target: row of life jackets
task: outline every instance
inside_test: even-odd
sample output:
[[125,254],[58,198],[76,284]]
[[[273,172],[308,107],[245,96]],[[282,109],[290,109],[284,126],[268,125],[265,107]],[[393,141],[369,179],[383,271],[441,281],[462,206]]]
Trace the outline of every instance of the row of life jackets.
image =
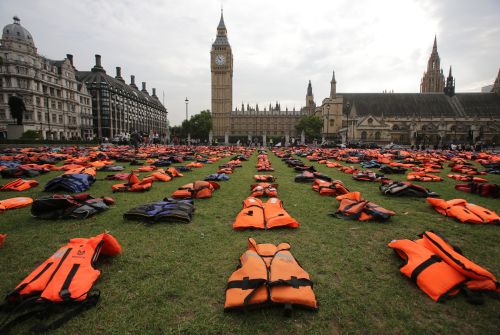
[[278,184],[274,184],[262,182],[255,184],[251,185],[250,190],[251,188],[251,192],[250,196],[253,197],[276,197],[278,196],[277,191]]
[[172,195],[173,198],[178,199],[197,199],[208,198],[212,197],[212,193],[216,190],[220,188],[220,186],[217,182],[209,181],[198,181],[200,180],[190,183],[186,184],[177,189]]
[[384,208],[374,203],[362,198],[360,192],[352,192],[335,197],[340,203],[337,212],[333,214],[338,217],[344,219],[364,221],[370,220],[383,221],[387,221],[392,216],[396,214],[395,212]]
[[[115,256],[121,253],[122,249],[117,240],[110,234],[104,233],[90,238],[73,238],[39,266],[17,285],[15,289],[6,295],[6,305],[2,308],[15,314],[18,306],[28,307],[31,303],[32,307],[44,306],[48,309],[45,314],[50,311],[53,304],[72,303],[78,306],[76,310],[62,318],[49,325],[38,325],[35,331],[45,331],[56,328],[62,324],[62,320],[66,321],[71,317],[76,315],[75,311],[82,311],[84,306],[90,307],[95,305],[99,298],[99,294],[91,289],[101,272],[94,267],[100,255]],[[7,333],[10,328],[16,324],[27,319],[28,314],[24,314],[11,321],[7,319],[0,327],[0,333]]]
[[227,287],[224,307],[225,311],[246,309],[247,307],[269,305],[280,305],[284,307],[286,312],[290,312],[293,306],[301,307],[317,311],[318,305],[313,289],[313,284],[308,273],[298,263],[290,252],[290,247],[289,243],[271,244],[259,244],[251,237],[248,241],[248,249],[240,258],[240,267],[229,277]]
[[273,167],[272,169],[271,163],[268,159],[268,158],[267,154],[259,154],[257,158],[257,163],[256,165],[257,171],[274,171]]
[[500,224],[500,217],[493,211],[477,205],[469,203],[463,199],[452,199],[447,201],[442,199],[432,198],[426,198],[427,202],[432,205],[435,210],[446,216],[452,217],[462,222],[477,224]]
[[388,245],[405,261],[399,271],[416,283],[418,287],[436,302],[440,302],[464,290],[483,291],[495,291],[500,292],[500,284],[492,273],[468,259],[458,251],[458,248],[452,246],[442,237],[431,231],[427,231],[420,235],[420,239],[414,241],[406,239],[400,240],[393,240]]
[[238,214],[233,224],[233,229],[237,230],[250,228],[261,229],[269,229],[281,227],[298,228],[299,224],[294,218],[290,216],[284,208],[281,200],[277,198],[270,198],[264,203],[261,199],[253,197],[249,197],[243,201],[243,208]]
[[12,198],[1,200],[0,201],[0,213],[2,213],[7,210],[25,207],[29,206],[33,203],[33,199],[28,197],[14,197],[16,198]]
[[0,186],[0,191],[23,191],[39,185],[39,183],[35,180],[26,180],[18,178],[6,184],[1,187]]
[[422,186],[414,184],[409,182],[399,181],[391,181],[383,184],[379,188],[383,195],[401,196],[424,197],[438,197],[439,195]]
[[467,184],[459,184],[455,185],[455,189],[458,190],[470,193],[477,194],[484,197],[489,197],[496,198],[500,197],[500,185],[484,183],[471,182]]
[[336,196],[344,194],[349,193],[349,191],[340,180],[327,181],[319,179],[315,179],[312,185],[312,189],[317,192],[321,195],[328,196]]

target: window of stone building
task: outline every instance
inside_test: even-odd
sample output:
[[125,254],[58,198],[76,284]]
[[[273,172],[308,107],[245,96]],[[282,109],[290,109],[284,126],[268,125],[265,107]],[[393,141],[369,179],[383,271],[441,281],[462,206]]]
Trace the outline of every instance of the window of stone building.
[[362,140],[366,140],[367,136],[367,132],[365,131],[364,130],[361,134],[361,138]]
[[51,100],[50,104],[51,102],[51,108],[54,109],[56,108],[56,102],[53,100]]
[[5,80],[6,87],[11,87],[11,79],[10,77],[6,77]]
[[57,122],[57,115],[53,114],[52,115],[52,122],[55,123]]
[[62,108],[63,106],[62,107],[62,102],[58,102],[57,104],[57,108],[60,110],[64,109]]
[[6,118],[6,114],[5,109],[0,109],[0,119],[4,119]]
[[63,116],[61,115],[59,115],[58,118],[59,123],[62,124],[63,122]]
[[331,119],[330,118],[329,126],[332,127],[335,125],[335,120]]
[[41,101],[40,97],[36,97],[36,104],[37,106],[41,106]]
[[23,114],[23,118],[26,120],[32,120],[33,116],[32,112],[28,111],[27,111]]
[[43,113],[39,112],[37,114],[37,120],[41,122],[42,120],[42,114]]
[[49,122],[49,113],[45,113],[45,122]]
[[381,133],[377,131],[376,133],[375,131],[375,138],[376,140],[380,140],[381,134]]
[[368,124],[371,125],[373,124],[373,119],[371,118],[370,117],[367,121]]
[[52,96],[54,96],[54,88],[50,87],[49,89],[51,97]]

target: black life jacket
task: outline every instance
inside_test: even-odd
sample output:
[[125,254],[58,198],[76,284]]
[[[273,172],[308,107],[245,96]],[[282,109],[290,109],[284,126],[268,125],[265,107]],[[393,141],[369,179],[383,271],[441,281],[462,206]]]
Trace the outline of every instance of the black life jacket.
[[187,223],[191,222],[195,209],[193,200],[189,199],[179,200],[168,198],[166,198],[162,201],[155,202],[142,205],[129,210],[123,215],[125,219],[143,221],[151,223],[158,222],[180,222]]
[[108,197],[102,198],[94,198],[88,194],[71,195],[62,195],[56,194],[35,199],[31,208],[31,214],[35,217],[42,219],[84,219],[101,212],[109,209],[108,205],[115,203],[113,199]]

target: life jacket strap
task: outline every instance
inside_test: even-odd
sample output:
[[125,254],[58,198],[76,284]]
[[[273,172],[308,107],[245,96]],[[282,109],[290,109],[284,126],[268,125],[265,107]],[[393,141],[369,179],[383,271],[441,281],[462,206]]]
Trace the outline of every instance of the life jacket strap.
[[432,255],[431,257],[422,263],[413,270],[411,274],[411,280],[417,283],[418,276],[425,270],[432,265],[439,262],[443,261],[440,257],[436,255]]
[[86,310],[96,306],[99,300],[100,296],[100,291],[94,290],[93,292],[88,294],[85,300],[78,303],[76,307],[64,314],[64,315],[48,324],[39,323],[31,328],[31,331],[37,333],[48,332],[46,331],[54,330],[60,327],[73,318]]
[[285,280],[281,279],[276,281],[271,282],[270,285],[271,287],[276,286],[290,286],[294,288],[298,288],[301,286],[309,286],[313,287],[313,283],[311,280],[304,278],[297,278],[296,276],[292,276],[290,280]]

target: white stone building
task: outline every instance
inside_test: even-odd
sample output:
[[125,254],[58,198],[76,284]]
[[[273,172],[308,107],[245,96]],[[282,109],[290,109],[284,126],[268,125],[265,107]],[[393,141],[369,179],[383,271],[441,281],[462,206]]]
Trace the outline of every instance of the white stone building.
[[91,98],[85,85],[76,80],[76,70],[73,65],[73,56],[68,54],[64,60],[52,60],[38,54],[31,33],[21,26],[19,17],[14,17],[14,23],[4,26],[0,46],[0,137],[7,137],[7,124],[14,124],[15,122],[10,114],[8,103],[9,97],[15,93],[23,97],[26,107],[26,111],[23,122],[26,130],[40,131],[44,139],[90,139],[94,137]]

